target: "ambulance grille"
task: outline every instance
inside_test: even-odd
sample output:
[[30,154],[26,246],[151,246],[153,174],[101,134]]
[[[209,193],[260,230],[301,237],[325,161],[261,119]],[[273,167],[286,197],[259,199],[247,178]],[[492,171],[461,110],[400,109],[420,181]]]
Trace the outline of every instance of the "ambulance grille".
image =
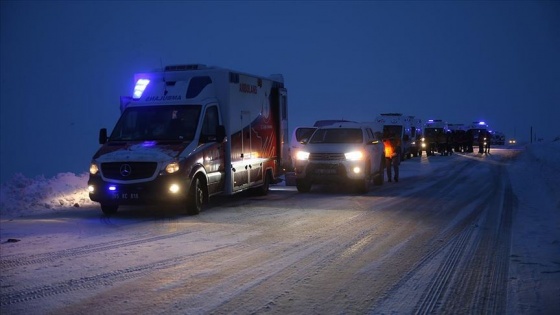
[[345,158],[344,154],[342,153],[311,153],[309,157],[309,160],[344,160]]
[[101,171],[104,177],[109,179],[120,180],[135,180],[149,178],[153,176],[157,169],[157,163],[153,162],[113,162],[109,163],[101,163]]

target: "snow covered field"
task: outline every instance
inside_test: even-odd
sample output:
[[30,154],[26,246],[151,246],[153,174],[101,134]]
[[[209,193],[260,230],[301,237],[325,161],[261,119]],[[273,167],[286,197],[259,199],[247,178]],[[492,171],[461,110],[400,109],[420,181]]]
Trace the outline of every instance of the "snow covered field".
[[[507,276],[507,314],[560,314],[560,192],[560,141],[523,146],[519,155],[509,154],[510,149],[494,149],[495,155],[506,158],[487,158],[488,163],[504,163],[514,196],[508,271]],[[63,173],[49,179],[41,177],[32,179],[19,176],[1,186],[0,221],[0,243],[2,266],[0,281],[3,295],[9,292],[8,287],[12,286],[14,277],[26,278],[25,273],[19,276],[12,273],[7,277],[4,269],[11,260],[25,255],[29,257],[42,257],[44,250],[65,253],[70,240],[53,238],[37,241],[37,245],[7,242],[9,239],[21,237],[22,232],[13,229],[14,224],[26,222],[26,218],[38,218],[47,221],[51,218],[60,218],[60,214],[75,212],[77,207],[88,213],[88,220],[102,216],[98,206],[89,200],[86,188],[87,174]],[[240,229],[232,241],[241,244],[251,237],[253,232],[246,231],[237,217],[240,211],[256,211],[255,209],[239,210],[234,205],[233,211],[203,213],[198,219],[173,223],[176,229],[185,224],[191,225],[190,229],[196,229],[195,224],[205,224],[216,221],[227,222],[232,219]],[[441,157],[437,163],[426,164],[406,161],[401,164],[401,183],[410,178],[432,174],[437,168],[446,166],[445,157]],[[335,204],[355,200],[354,206],[350,205],[346,212],[314,212],[308,209],[305,215],[316,216],[315,221],[319,223],[320,217],[333,216],[333,219],[352,214],[352,207],[367,207],[365,197],[338,197],[332,200]],[[399,300],[403,294],[409,298],[415,294],[411,291],[397,291],[370,313],[377,313],[380,309],[405,312],[412,310],[412,306]],[[410,197],[411,189],[401,191],[386,182],[382,190],[392,194],[387,201]],[[251,278],[263,274],[273,274],[279,271],[274,266],[283,264],[282,260],[271,260],[269,265],[244,276]],[[205,248],[218,248],[225,246],[224,239],[207,235],[201,237]],[[281,305],[282,297],[277,297],[269,309],[277,313],[291,310],[287,305]],[[363,250],[358,242],[346,250],[347,255],[355,255]],[[302,200],[311,207],[321,195],[311,194]],[[199,310],[211,310],[221,304],[210,306],[199,299],[194,299],[203,305]],[[296,245],[301,247],[292,259],[305,255],[306,245]],[[274,219],[293,220],[295,215],[281,219],[276,212],[269,212]],[[282,222],[294,230],[302,222]],[[12,313],[19,308],[3,305],[1,309]],[[461,158],[485,159],[475,154],[461,155]],[[272,221],[261,213],[257,218],[261,223]],[[227,292],[231,299],[247,288],[239,287],[239,292]],[[66,267],[79,274],[84,273],[79,266]],[[289,240],[272,242],[272,250]],[[241,201],[245,208],[251,208],[254,201]],[[61,271],[45,267],[42,273],[52,271],[53,275]],[[115,235],[106,235],[102,238],[112,243]],[[120,309],[115,305],[114,312],[129,310],[125,304]],[[180,243],[169,243],[169,247],[179,250]],[[327,268],[326,262],[322,262],[316,272]],[[92,262],[86,269],[93,268],[102,262]],[[209,269],[200,271],[210,277],[213,272]],[[279,186],[271,188],[278,190],[296,188]],[[134,256],[135,250],[131,247],[125,251]],[[79,245],[79,238],[71,243],[74,248]],[[79,290],[71,290],[81,300]],[[81,245],[89,251],[92,245]],[[96,277],[91,275],[80,279],[88,279]],[[132,215],[124,212],[125,219]],[[91,241],[92,236],[81,241]],[[71,313],[71,308],[62,313]],[[304,207],[299,203],[293,207]],[[367,234],[363,241],[369,240]],[[314,312],[312,308],[304,311]],[[421,281],[419,286],[426,285]]]

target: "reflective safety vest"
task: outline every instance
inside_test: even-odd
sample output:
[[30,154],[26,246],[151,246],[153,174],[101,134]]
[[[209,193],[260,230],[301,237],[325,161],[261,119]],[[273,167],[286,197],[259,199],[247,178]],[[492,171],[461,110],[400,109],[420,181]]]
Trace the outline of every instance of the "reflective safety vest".
[[383,141],[385,148],[385,157],[393,157],[394,155],[394,149],[390,141],[391,140],[385,140]]

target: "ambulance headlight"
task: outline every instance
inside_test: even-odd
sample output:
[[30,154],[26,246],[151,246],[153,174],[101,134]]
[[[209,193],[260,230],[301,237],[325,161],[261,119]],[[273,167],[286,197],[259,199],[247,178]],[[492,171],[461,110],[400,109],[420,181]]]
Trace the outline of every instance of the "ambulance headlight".
[[364,156],[363,152],[359,151],[354,151],[346,153],[345,152],[345,156],[346,160],[353,161],[361,160],[365,157]]
[[179,163],[177,162],[172,162],[167,165],[165,169],[167,173],[171,174],[176,172],[179,171]]
[[88,192],[90,193],[94,193],[95,191],[95,187],[93,185],[89,185],[88,188]]
[[309,158],[310,153],[308,152],[302,151],[298,151],[296,154],[296,159],[299,160],[308,160]]
[[89,170],[91,175],[96,175],[98,173],[99,169],[96,163],[91,163]]
[[425,148],[426,146],[427,145],[423,142],[421,145],[422,148]]
[[361,172],[361,168],[356,166],[356,167],[353,168],[353,172],[356,174],[359,174]]

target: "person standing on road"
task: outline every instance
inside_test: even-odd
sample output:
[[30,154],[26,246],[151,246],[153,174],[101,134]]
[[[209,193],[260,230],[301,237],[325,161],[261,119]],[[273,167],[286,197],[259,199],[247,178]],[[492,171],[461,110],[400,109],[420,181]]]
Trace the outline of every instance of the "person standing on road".
[[478,135],[478,141],[479,149],[478,153],[481,154],[485,153],[484,152],[485,133],[484,131],[480,131]]
[[394,178],[395,182],[398,182],[399,174],[399,166],[400,160],[398,152],[400,152],[400,143],[395,136],[392,137],[391,138],[387,132],[384,136],[383,141],[385,148],[385,166],[387,170],[388,181],[391,182],[392,180],[392,168],[394,171]]
[[486,155],[490,154],[490,148],[492,136],[490,132],[488,131],[486,132],[485,141],[485,153]]

